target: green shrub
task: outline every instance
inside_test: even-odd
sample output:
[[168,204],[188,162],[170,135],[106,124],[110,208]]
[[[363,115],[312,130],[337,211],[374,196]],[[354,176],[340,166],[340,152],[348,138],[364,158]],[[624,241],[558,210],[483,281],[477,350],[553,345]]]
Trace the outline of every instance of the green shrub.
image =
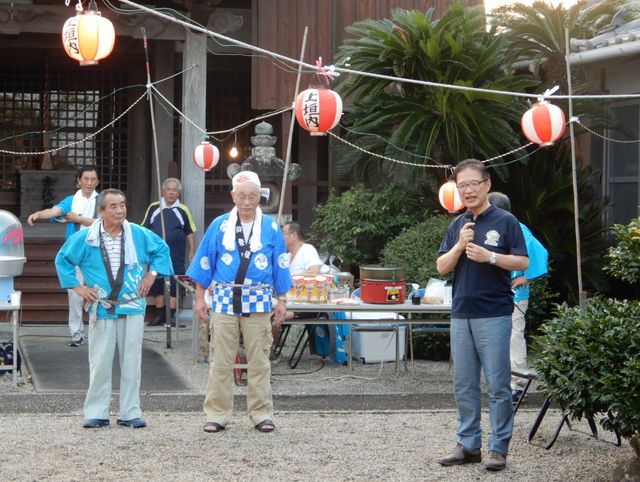
[[541,389],[564,409],[573,418],[592,417],[610,411],[609,415],[600,420],[605,429],[620,431],[621,436],[630,437],[640,430],[640,344],[640,302],[596,297],[588,300],[583,309],[562,305],[557,308],[555,317],[541,328],[542,335],[534,339],[534,348],[537,354],[534,364],[542,381]]
[[451,216],[439,215],[430,217],[408,229],[387,243],[382,250],[382,259],[385,264],[401,265],[407,269],[407,281],[418,283],[423,289],[430,278],[437,278],[450,279],[450,276],[442,277],[436,271],[436,261],[440,245],[445,235],[448,225],[452,220]]
[[438,361],[450,360],[450,336],[448,332],[419,332],[415,331],[423,325],[415,325],[413,337],[414,343],[414,357],[417,359],[422,359]]
[[617,244],[609,249],[606,256],[609,261],[608,265],[603,269],[608,273],[615,278],[631,283],[635,283],[640,281],[640,218],[635,218],[627,225],[614,224],[610,229],[617,239]]
[[388,239],[395,237],[403,229],[421,220],[423,216],[421,197],[418,192],[396,184],[387,184],[384,188],[368,189],[362,186],[356,186],[341,195],[337,195],[332,191],[327,201],[323,204],[316,207],[316,218],[312,226],[312,241],[320,251],[327,251],[342,260],[344,270],[350,270],[359,266],[377,262],[382,248]]

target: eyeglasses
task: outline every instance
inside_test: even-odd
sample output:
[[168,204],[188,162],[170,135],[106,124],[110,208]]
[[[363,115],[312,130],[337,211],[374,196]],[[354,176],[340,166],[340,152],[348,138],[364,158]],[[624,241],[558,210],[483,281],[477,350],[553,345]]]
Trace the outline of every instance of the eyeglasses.
[[471,188],[472,190],[476,190],[481,184],[487,181],[487,179],[484,179],[479,181],[477,180],[470,181],[469,183],[461,183],[456,186],[459,192],[464,192],[467,188]]

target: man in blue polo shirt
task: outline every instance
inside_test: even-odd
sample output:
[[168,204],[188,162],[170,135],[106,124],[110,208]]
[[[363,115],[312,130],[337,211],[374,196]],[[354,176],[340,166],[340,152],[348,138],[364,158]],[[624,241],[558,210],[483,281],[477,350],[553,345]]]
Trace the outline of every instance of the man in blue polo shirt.
[[[188,257],[188,262],[192,260],[195,249],[194,235],[196,227],[188,207],[180,202],[181,184],[177,178],[167,178],[162,184],[162,196],[161,201],[165,227],[165,240],[169,247],[174,273],[179,276],[185,273],[185,253]],[[156,279],[149,293],[154,299],[157,312],[156,318],[148,323],[148,326],[157,326],[166,324],[166,316],[164,292],[164,279]],[[142,225],[162,237],[162,224],[160,214],[161,210],[160,203],[156,201],[149,206],[145,214]],[[170,284],[170,298],[171,318],[173,318],[176,310],[176,287],[175,280],[171,277]],[[175,327],[175,320],[168,321]],[[185,251],[188,246],[188,253]]]
[[489,398],[489,412],[492,431],[489,437],[489,458],[485,469],[495,471],[504,470],[513,427],[513,407],[511,398],[509,349],[512,323],[513,297],[509,275],[512,270],[525,270],[528,265],[527,251],[524,237],[518,221],[513,215],[490,204],[487,197],[492,184],[486,165],[470,158],[458,164],[454,171],[454,178],[462,201],[468,212],[452,221],[440,247],[437,262],[437,270],[442,275],[454,271],[451,323],[451,347],[454,366],[454,386],[458,415],[457,446],[452,455],[438,461],[445,466],[480,462],[482,442],[480,372],[484,371]]

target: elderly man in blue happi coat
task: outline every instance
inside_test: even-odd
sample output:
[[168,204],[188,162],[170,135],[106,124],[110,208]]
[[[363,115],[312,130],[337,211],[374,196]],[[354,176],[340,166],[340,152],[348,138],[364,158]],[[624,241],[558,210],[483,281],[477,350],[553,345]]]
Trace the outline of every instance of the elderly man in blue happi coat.
[[[162,239],[150,231],[126,220],[126,202],[124,194],[120,190],[108,189],[100,194],[97,201],[100,218],[87,230],[77,232],[67,240],[56,257],[56,266],[62,288],[72,289],[90,305],[89,351],[90,373],[90,383],[84,404],[85,428],[96,428],[109,425],[109,413],[112,385],[112,366],[115,349],[118,345],[121,375],[120,386],[120,415],[117,421],[119,425],[137,428],[145,427],[146,423],[141,417],[140,399],[141,357],[146,305],[145,298],[158,273],[167,276],[173,273],[168,247]],[[80,268],[86,284],[81,284],[76,275],[76,267]]]
[[[221,432],[230,421],[233,409],[233,389],[232,372],[241,332],[248,362],[247,405],[250,417],[257,430],[268,433],[274,430],[269,354],[272,338],[270,318],[273,304],[275,307],[275,320],[280,323],[286,315],[285,293],[292,287],[287,250],[280,226],[271,217],[263,215],[259,205],[261,183],[256,173],[243,171],[233,177],[231,194],[235,206],[230,212],[215,219],[208,228],[187,273],[196,283],[196,311],[201,322],[206,322],[208,307],[213,313],[210,327],[213,334],[213,353],[204,405],[207,421],[204,430],[210,433]],[[207,307],[203,295],[213,280],[214,284],[211,306]]]

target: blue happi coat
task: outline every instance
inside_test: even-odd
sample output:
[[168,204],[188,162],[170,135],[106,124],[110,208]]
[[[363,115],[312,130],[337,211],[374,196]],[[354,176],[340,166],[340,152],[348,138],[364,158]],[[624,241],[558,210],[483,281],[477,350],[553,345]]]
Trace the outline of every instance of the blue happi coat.
[[[244,282],[247,287],[242,289],[242,313],[270,312],[273,294],[271,289],[251,288],[252,285],[272,285],[276,295],[284,294],[292,287],[287,250],[282,232],[276,221],[268,215],[262,215],[261,240],[262,248],[252,254]],[[226,229],[234,229],[236,226],[228,226],[229,212],[215,219],[209,226],[188,270],[187,275],[204,287],[209,287],[211,282],[233,284],[240,264],[239,251],[237,245],[232,252],[223,246],[223,237]],[[233,314],[232,295],[232,287],[216,284],[212,297],[212,311],[220,313]]]
[[[125,266],[123,283],[117,298],[120,301],[133,300],[128,303],[115,305],[115,313],[108,313],[104,306],[98,304],[97,318],[116,318],[120,316],[131,314],[144,314],[146,309],[146,303],[144,298],[139,298],[138,285],[148,269],[157,271],[160,275],[169,276],[174,275],[168,247],[161,238],[149,230],[133,223],[129,223],[137,257],[137,263]],[[56,257],[55,263],[61,286],[67,290],[82,285],[76,276],[75,267],[79,266],[84,278],[84,284],[88,287],[97,289],[101,299],[108,299],[111,293],[111,288],[100,248],[95,246],[90,246],[86,240],[89,230],[82,230],[69,237],[62,247]]]
[[[513,279],[519,276],[523,276],[528,280],[532,280],[547,275],[548,271],[548,252],[544,246],[536,239],[526,225],[520,223],[521,228],[525,239],[529,260],[529,264],[527,270],[523,271],[512,271],[511,278]],[[514,302],[516,302],[529,299],[530,289],[529,282],[513,290],[514,294]]]

